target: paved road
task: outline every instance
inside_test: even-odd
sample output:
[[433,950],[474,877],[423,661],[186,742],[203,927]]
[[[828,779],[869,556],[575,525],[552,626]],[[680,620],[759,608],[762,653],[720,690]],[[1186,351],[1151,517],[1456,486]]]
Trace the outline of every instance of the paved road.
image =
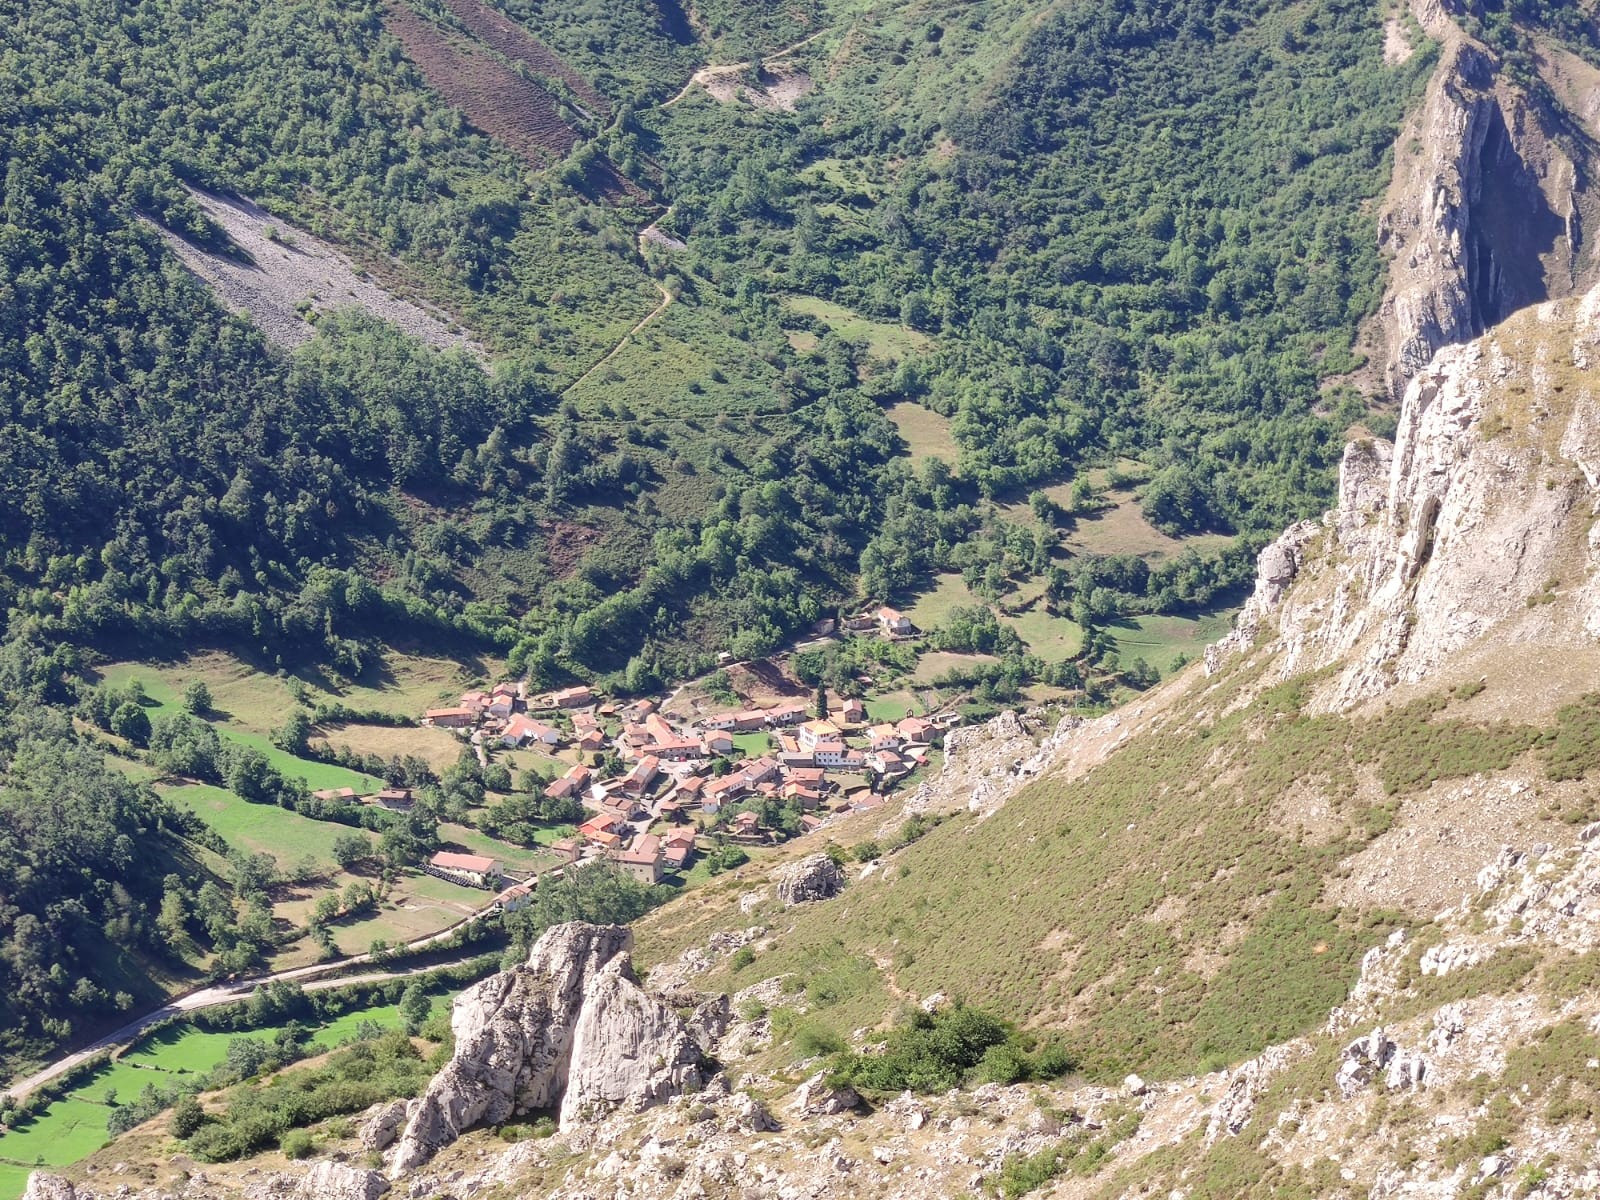
[[[42,1069],[13,1082],[3,1095],[19,1102],[46,1083],[66,1073],[100,1053],[133,1044],[147,1029],[171,1018],[246,999],[255,988],[277,982],[305,982],[306,990],[326,990],[355,983],[382,982],[458,964],[453,962],[375,972],[360,976],[311,982],[324,975],[375,961],[372,954],[364,953],[297,968],[204,987],[177,998],[141,1016],[79,1050],[57,1059]],[[395,950],[405,952],[423,950],[446,939],[461,926],[485,915],[490,905],[445,929],[404,944]],[[482,956],[480,950],[459,959],[463,962]]]

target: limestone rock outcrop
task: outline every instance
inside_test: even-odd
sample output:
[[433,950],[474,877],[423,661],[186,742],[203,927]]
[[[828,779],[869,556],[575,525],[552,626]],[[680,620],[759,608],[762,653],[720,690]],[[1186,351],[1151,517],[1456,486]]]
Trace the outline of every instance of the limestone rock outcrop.
[[295,1200],[376,1200],[390,1189],[388,1181],[378,1172],[335,1161],[323,1161],[315,1164],[300,1181],[293,1194]]
[[1467,341],[1526,305],[1575,294],[1595,282],[1598,261],[1589,231],[1600,204],[1589,183],[1592,173],[1583,155],[1584,140],[1561,135],[1562,127],[1582,127],[1590,113],[1582,97],[1562,95],[1570,73],[1554,49],[1539,62],[1546,86],[1533,96],[1507,77],[1492,51],[1467,36],[1438,4],[1415,1],[1412,8],[1429,35],[1441,44],[1440,59],[1422,106],[1398,138],[1395,178],[1380,224],[1380,245],[1391,257],[1390,281],[1379,315],[1388,333],[1386,377],[1391,394],[1398,397],[1442,347]]
[[1352,1042],[1345,1049],[1334,1081],[1344,1099],[1350,1099],[1382,1075],[1385,1087],[1392,1091],[1421,1086],[1427,1072],[1427,1063],[1421,1055],[1403,1049],[1381,1028],[1375,1028],[1371,1033]]
[[845,884],[844,872],[826,854],[818,853],[806,857],[779,870],[774,875],[776,893],[780,901],[787,907],[828,899],[839,893]]
[[564,1124],[581,1112],[630,1103],[642,1106],[700,1082],[700,1065],[719,1011],[725,1021],[726,1002],[688,1023],[663,1001],[643,992],[631,967],[631,935],[625,927],[572,922],[549,929],[531,951],[527,964],[497,974],[460,994],[452,1012],[455,1054],[412,1107],[389,1163],[395,1174],[416,1168],[473,1126],[497,1123],[532,1110],[560,1108]]
[[664,1000],[645,991],[635,979],[626,955],[609,961],[589,988],[574,1033],[568,1078],[560,1109],[560,1126],[564,1129],[622,1107],[640,1108],[701,1087],[705,1082],[703,1067],[707,1053],[728,1022],[729,1006],[725,995],[705,1005],[688,1021]]
[[397,1100],[378,1106],[367,1115],[360,1128],[358,1136],[363,1148],[370,1151],[382,1151],[390,1146],[406,1123],[409,1106],[406,1100]]
[[30,1174],[22,1200],[77,1200],[75,1187],[68,1181],[58,1176],[37,1171]]
[[819,1072],[802,1083],[795,1091],[792,1108],[799,1115],[813,1117],[834,1115],[854,1108],[860,1104],[861,1098],[852,1088],[842,1085],[833,1085],[828,1082],[824,1072]]
[[936,779],[921,783],[904,805],[903,815],[965,811],[984,817],[992,816],[1016,793],[1047,772],[1072,779],[1097,765],[1131,734],[1131,719],[1141,715],[1137,708],[1090,720],[1073,713],[1061,715],[1051,727],[1042,711],[1004,711],[983,724],[954,728],[944,736],[944,763]]
[[[1600,502],[1600,389],[1587,374],[1600,359],[1600,292],[1599,287],[1580,299],[1543,304],[1519,314],[1476,341],[1442,349],[1405,390],[1394,445],[1372,438],[1350,443],[1341,465],[1337,508],[1320,520],[1295,525],[1262,553],[1256,589],[1232,634],[1207,653],[1208,670],[1263,636],[1272,656],[1271,675],[1278,680],[1338,664],[1314,708],[1343,709],[1394,686],[1431,676],[1491,630],[1497,640],[1557,643],[1600,638],[1600,537],[1588,537],[1590,516]],[[1562,585],[1573,578],[1575,556],[1584,560],[1577,586]]]

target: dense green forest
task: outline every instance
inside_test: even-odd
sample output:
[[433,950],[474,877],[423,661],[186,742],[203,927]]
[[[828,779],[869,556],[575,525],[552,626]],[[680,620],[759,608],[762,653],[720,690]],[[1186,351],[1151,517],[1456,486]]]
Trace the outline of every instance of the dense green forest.
[[[98,754],[78,743],[60,715],[44,713],[7,720],[0,734],[0,844],[7,864],[0,892],[0,1055],[8,1056],[39,1038],[54,1040],[69,1036],[80,1025],[158,997],[162,982],[182,973],[184,964],[172,941],[189,936],[184,878],[193,878],[185,840],[192,821],[106,765]],[[217,903],[227,905],[226,922],[234,921],[233,906],[218,892]],[[165,968],[154,979],[147,965],[153,962]]]
[[[325,659],[357,672],[381,638],[406,629],[500,646],[542,679],[611,672],[614,685],[641,688],[698,669],[716,649],[759,654],[855,594],[902,597],[932,570],[1047,569],[1057,610],[1156,611],[1206,604],[1240,586],[1259,538],[1324,504],[1341,433],[1365,403],[1320,395],[1319,380],[1350,367],[1352,335],[1380,288],[1370,213],[1397,120],[1429,67],[1425,52],[1400,71],[1380,65],[1378,20],[1367,3],[1074,5],[1018,33],[1022,4],[973,4],[949,19],[909,5],[838,19],[821,7],[705,9],[697,31],[654,4],[506,7],[617,102],[614,125],[574,158],[603,150],[637,175],[639,197],[591,196],[582,170],[530,168],[436,101],[371,4],[253,4],[224,12],[153,0],[129,9],[31,5],[6,47],[0,360],[6,408],[0,505],[9,632],[38,646],[231,643],[279,660]],[[327,317],[309,347],[287,356],[218,306],[163,248],[153,222],[216,248],[222,241],[183,185],[246,193],[345,245],[455,312],[495,355],[491,372],[354,314]],[[1121,455],[1150,467],[1141,502],[1159,529],[1240,534],[1239,549],[1149,571],[1014,553],[1022,538],[986,505]],[[654,109],[698,61],[770,49],[815,33],[798,60],[831,76],[792,113],[718,104],[699,92]],[[926,348],[893,364],[815,320],[811,349],[799,349],[785,295],[816,296],[926,334]],[[907,399],[949,416],[961,456],[952,475],[909,466],[882,405]],[[562,394],[657,299],[651,274],[675,297],[649,357]],[[638,257],[630,232],[662,209],[689,250]]]

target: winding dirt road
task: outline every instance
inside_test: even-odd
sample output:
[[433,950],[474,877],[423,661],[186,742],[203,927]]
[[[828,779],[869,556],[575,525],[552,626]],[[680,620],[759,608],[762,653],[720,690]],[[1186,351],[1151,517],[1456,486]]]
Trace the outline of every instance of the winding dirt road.
[[[482,950],[444,963],[374,972],[354,977],[321,980],[317,977],[376,961],[371,953],[348,956],[326,962],[204,987],[176,998],[78,1050],[57,1059],[41,1069],[12,1083],[3,1095],[19,1102],[41,1087],[101,1053],[129,1046],[151,1027],[172,1018],[246,999],[255,988],[277,982],[303,982],[306,991],[327,990],[356,983],[383,982],[456,965],[481,956]],[[399,952],[413,952],[441,942],[464,925],[485,916],[492,904],[447,928],[395,948]]]
[[[673,107],[688,96],[695,87],[706,85],[723,75],[740,73],[749,70],[754,64],[753,60],[734,64],[708,65],[696,71],[680,91],[657,107],[663,109]],[[793,44],[762,57],[764,63],[775,63],[821,37],[831,30],[824,28]]]

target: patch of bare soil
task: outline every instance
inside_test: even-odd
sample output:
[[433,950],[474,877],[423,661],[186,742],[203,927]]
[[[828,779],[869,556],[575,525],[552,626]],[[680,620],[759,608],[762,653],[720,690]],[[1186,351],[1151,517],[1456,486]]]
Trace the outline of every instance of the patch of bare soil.
[[446,7],[481,42],[513,62],[520,61],[543,78],[560,80],[570,88],[587,116],[603,119],[610,116],[610,105],[592,85],[549,48],[522,27],[479,0],[445,0]]
[[752,85],[746,78],[747,64],[733,66],[705,68],[694,77],[716,101],[727,104],[742,99],[759,109],[793,111],[800,100],[814,89],[815,83],[810,74],[800,69],[784,66],[769,66],[768,77],[759,85]]
[[1386,64],[1399,65],[1409,60],[1415,50],[1406,34],[1402,21],[1396,17],[1392,17],[1385,23],[1384,36],[1383,59]]
[[789,700],[812,697],[814,692],[789,675],[777,664],[770,660],[757,660],[731,666],[728,672],[735,690],[747,698],[750,703],[766,706]]
[[556,99],[541,86],[521,76],[479,44],[449,36],[402,3],[392,3],[385,9],[384,26],[396,37],[429,84],[452,105],[462,110],[474,127],[501,142],[534,165],[543,166],[566,155],[578,141],[578,134],[563,120]]
[[227,309],[251,320],[276,344],[292,348],[312,339],[316,328],[303,314],[355,305],[438,348],[462,347],[486,358],[483,348],[455,329],[449,317],[393,295],[366,276],[334,247],[280,220],[249,201],[190,190],[197,204],[222,228],[244,254],[236,258],[208,253],[161,228],[162,235],[188,269],[210,286]]
[[542,527],[545,555],[553,575],[559,579],[567,578],[575,572],[590,548],[602,539],[601,531],[578,523],[556,519],[546,523]]

